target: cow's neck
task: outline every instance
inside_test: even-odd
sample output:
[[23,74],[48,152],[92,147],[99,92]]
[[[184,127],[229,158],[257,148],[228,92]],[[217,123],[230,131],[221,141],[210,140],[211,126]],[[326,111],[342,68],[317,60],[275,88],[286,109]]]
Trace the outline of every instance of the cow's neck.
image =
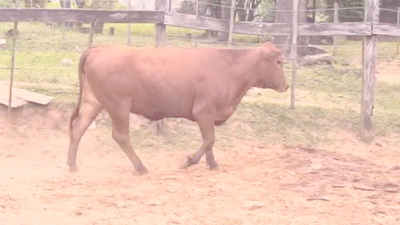
[[249,90],[256,82],[258,78],[257,76],[259,72],[257,64],[258,65],[260,61],[259,53],[256,49],[248,50],[234,50],[236,54],[232,54],[232,61],[233,61],[231,69],[231,74],[228,74],[236,81],[231,83],[234,85],[232,86],[231,101],[232,105],[236,108],[236,107]]

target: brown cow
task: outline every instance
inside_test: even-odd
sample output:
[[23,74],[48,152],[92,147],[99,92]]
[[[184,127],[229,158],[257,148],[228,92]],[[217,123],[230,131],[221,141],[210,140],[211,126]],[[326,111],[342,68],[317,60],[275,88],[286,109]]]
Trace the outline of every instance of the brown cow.
[[193,156],[188,158],[181,168],[186,168],[199,162],[202,156],[206,154],[206,161],[210,169],[217,170],[219,166],[214,159],[212,148],[214,143],[214,127],[224,124],[230,117],[249,89],[253,87],[274,89],[279,92],[285,92],[289,88],[283,71],[281,53],[275,46],[268,42],[252,49],[225,49],[199,48],[195,49],[173,48],[156,48],[152,49],[113,45],[92,48],[82,53],[79,64],[79,76],[80,88],[78,105],[72,114],[70,121],[70,140],[67,163],[71,172],[78,170],[76,164],[76,156],[79,143],[87,128],[103,108],[108,112],[112,120],[113,129],[112,136],[122,149],[130,160],[137,172],[144,174],[148,172],[133,149],[129,137],[129,113],[138,114],[152,121],[168,118],[184,118],[197,122],[201,132],[203,142],[200,148]]

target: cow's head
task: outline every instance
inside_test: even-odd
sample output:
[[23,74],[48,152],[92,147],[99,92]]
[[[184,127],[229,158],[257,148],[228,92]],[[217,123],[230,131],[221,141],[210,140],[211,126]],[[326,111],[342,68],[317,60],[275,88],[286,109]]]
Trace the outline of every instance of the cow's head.
[[261,52],[260,57],[258,74],[260,76],[255,86],[261,88],[269,88],[277,91],[278,92],[285,92],[289,87],[286,80],[286,77],[283,70],[283,58],[280,50],[271,43],[270,42],[266,42],[259,48]]

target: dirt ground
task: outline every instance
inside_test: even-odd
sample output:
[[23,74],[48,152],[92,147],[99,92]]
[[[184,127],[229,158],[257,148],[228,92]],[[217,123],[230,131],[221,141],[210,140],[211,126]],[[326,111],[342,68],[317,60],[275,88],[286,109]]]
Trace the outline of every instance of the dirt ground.
[[380,62],[377,69],[377,80],[383,82],[394,84],[400,84],[400,76],[398,72],[400,65],[400,60],[392,60],[388,62]]
[[7,118],[3,109],[0,116],[0,216],[0,224],[9,225],[49,224],[66,225],[76,224],[89,225],[116,224],[120,225],[203,224],[250,224],[303,225],[400,224],[400,150],[381,139],[369,145],[359,143],[350,134],[334,133],[338,144],[310,149],[293,146],[261,146],[256,143],[238,140],[233,149],[215,149],[216,160],[222,168],[218,172],[207,170],[204,159],[200,163],[184,171],[178,169],[184,155],[194,153],[195,149],[160,149],[153,152],[137,149],[137,153],[149,170],[149,175],[137,176],[128,160],[112,139],[110,134],[100,129],[88,130],[81,143],[78,155],[79,173],[69,174],[66,162],[68,143],[67,127],[68,111],[62,115],[57,112],[42,112],[38,109],[28,109],[17,113],[17,118]]

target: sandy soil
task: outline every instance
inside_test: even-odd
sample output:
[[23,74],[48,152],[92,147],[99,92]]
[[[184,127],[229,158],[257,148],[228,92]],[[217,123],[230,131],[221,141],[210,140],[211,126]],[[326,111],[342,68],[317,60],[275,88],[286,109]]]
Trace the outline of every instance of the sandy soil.
[[385,62],[380,62],[377,69],[377,80],[383,82],[385,82],[393,84],[400,84],[400,75],[399,71],[400,67],[400,61],[398,60],[391,60],[393,61]]
[[29,109],[22,111],[13,119],[7,118],[4,112],[0,115],[0,209],[0,224],[13,225],[47,224],[68,225],[74,224],[87,225],[116,224],[120,225],[203,224],[250,224],[303,225],[400,224],[400,162],[399,149],[391,146],[382,140],[378,140],[370,145],[360,144],[347,134],[334,134],[338,144],[313,149],[291,146],[261,146],[257,143],[238,140],[233,149],[215,149],[216,160],[221,164],[221,171],[217,172],[207,170],[204,160],[185,171],[177,170],[184,155],[193,153],[196,149],[186,149],[148,151],[137,149],[138,154],[151,173],[144,176],[134,175],[132,166],[107,132],[97,129],[88,131],[81,143],[78,158],[79,173],[70,174],[65,163],[68,144],[66,120],[70,114]]

